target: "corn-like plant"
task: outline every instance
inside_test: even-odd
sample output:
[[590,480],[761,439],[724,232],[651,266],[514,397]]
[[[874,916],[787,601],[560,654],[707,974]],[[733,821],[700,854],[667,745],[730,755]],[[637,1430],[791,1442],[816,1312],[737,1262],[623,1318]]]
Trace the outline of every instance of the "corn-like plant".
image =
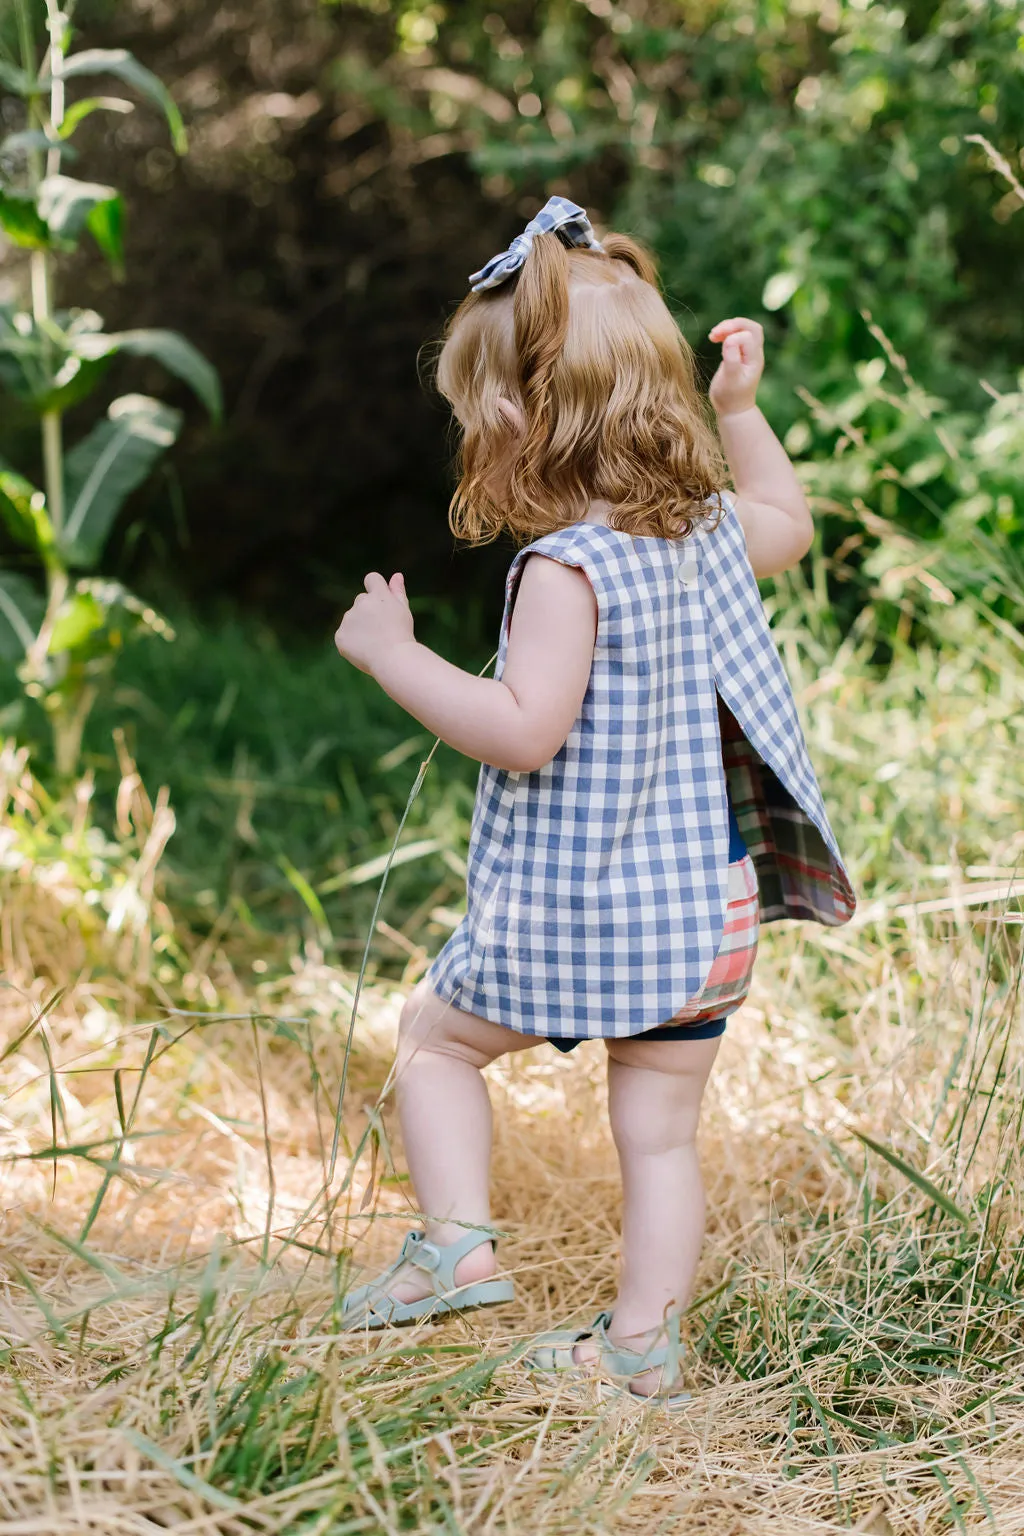
[[[0,143],[0,230],[8,241],[28,252],[28,307],[0,304],[0,385],[37,413],[41,426],[43,487],[0,462],[0,515],[11,538],[31,552],[43,581],[16,570],[0,570],[0,662],[14,665],[27,694],[41,702],[51,721],[56,771],[64,779],[75,772],[88,713],[125,640],[133,634],[172,634],[162,618],[117,582],[88,575],[95,570],[121,506],[179,435],[182,414],[161,401],[137,394],[120,395],[86,436],[65,452],[63,419],[68,408],[93,392],[119,354],[152,357],[190,386],[216,421],[221,413],[220,387],[214,369],[187,340],[170,330],[148,329],[107,333],[94,310],[55,308],[53,294],[56,263],[89,234],[117,273],[123,266],[123,199],[115,188],[65,175],[64,165],[75,158],[74,134],[93,112],[129,113],[134,103],[119,96],[85,95],[69,101],[69,90],[96,77],[114,78],[163,111],[176,152],[185,150],[185,133],[178,109],[162,82],[125,50],[91,49],[71,52],[71,0],[15,0],[18,61],[0,55],[0,89],[24,102],[24,126]],[[36,17],[44,21],[49,44],[37,56]]]

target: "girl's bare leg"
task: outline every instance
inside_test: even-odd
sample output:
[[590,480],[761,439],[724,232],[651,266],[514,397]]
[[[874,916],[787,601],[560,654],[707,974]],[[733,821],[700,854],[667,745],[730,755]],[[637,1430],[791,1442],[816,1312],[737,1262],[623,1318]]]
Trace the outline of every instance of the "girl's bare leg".
[[[704,1236],[705,1199],[695,1141],[703,1092],[720,1044],[720,1039],[690,1041],[608,1040],[609,1117],[621,1168],[623,1187],[622,1257],[619,1290],[609,1334],[615,1343],[642,1351],[656,1342],[666,1315],[682,1312],[691,1296]],[[655,1389],[661,1373],[651,1372],[633,1382],[638,1391]],[[583,1360],[595,1352],[585,1344],[578,1347],[577,1358]]]
[[[503,1053],[531,1048],[535,1040],[443,1002],[424,979],[413,990],[404,1006],[400,1022],[396,1083],[397,1102],[406,1157],[419,1208],[424,1213],[427,1239],[443,1246],[465,1235],[467,1226],[491,1226],[489,1187],[492,1130],[491,1103],[481,1070]],[[468,1254],[456,1266],[455,1277],[460,1286],[489,1278],[497,1271],[494,1249],[485,1243]],[[410,1268],[388,1289],[401,1300],[408,1301],[430,1294],[430,1285],[422,1273]]]

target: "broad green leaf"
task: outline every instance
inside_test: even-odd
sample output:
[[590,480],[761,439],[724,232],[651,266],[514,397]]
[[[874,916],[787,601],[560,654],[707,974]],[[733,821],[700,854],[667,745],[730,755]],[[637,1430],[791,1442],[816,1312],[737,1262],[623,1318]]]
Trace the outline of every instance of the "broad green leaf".
[[49,654],[54,655],[76,650],[97,631],[104,627],[105,617],[102,607],[91,594],[77,592],[61,606],[57,615],[48,645]]
[[38,413],[55,410],[64,411],[74,404],[91,394],[109,366],[109,359],[101,359],[95,362],[88,362],[70,353],[63,360],[59,369],[50,381],[50,386],[32,394],[29,402]]
[[0,226],[11,242],[22,247],[32,249],[44,249],[51,243],[50,232],[45,221],[40,215],[33,198],[25,193],[8,190],[0,190]]
[[123,114],[131,113],[135,109],[132,103],[117,97],[90,97],[78,101],[67,107],[59,132],[61,139],[67,139],[71,137],[81,122],[97,110],[110,111]]
[[45,605],[37,590],[27,578],[15,572],[0,571],[0,660],[16,663],[21,660],[33,642],[43,617]]
[[850,1127],[856,1137],[901,1173],[924,1194],[949,1215],[965,1226],[970,1226],[970,1218],[946,1195],[925,1176],[891,1150],[865,1133]]
[[30,315],[9,305],[0,305],[0,383],[36,411],[64,410],[89,394],[109,366],[109,359],[85,360],[74,350],[78,338],[103,324],[93,311],[73,311],[68,314],[59,314],[44,334]]
[[0,384],[14,395],[30,404],[37,389],[46,386],[45,358],[41,347],[0,328]]
[[74,349],[79,356],[92,359],[119,353],[152,358],[191,387],[215,421],[221,419],[222,401],[219,379],[215,369],[190,342],[176,332],[160,329],[139,329],[112,334],[88,333],[75,340]]
[[143,634],[157,635],[168,640],[174,639],[174,631],[162,616],[118,582],[107,578],[82,578],[77,581],[57,617],[48,648],[51,655],[74,651],[76,662],[83,663],[110,661],[130,638]]
[[113,401],[106,417],[67,456],[65,476],[65,525],[59,537],[59,547],[70,565],[89,568],[98,559],[124,500],[146,477],[156,460],[176,440],[181,424],[181,413],[148,396],[128,395]]
[[0,87],[23,97],[27,97],[38,92],[38,87],[35,78],[24,70],[0,59]]
[[54,318],[61,334],[61,345],[65,349],[60,364],[49,383],[48,392],[42,393],[33,401],[37,410],[64,410],[90,394],[109,367],[110,359],[102,357],[93,361],[82,358],[76,350],[77,343],[82,336],[96,333],[102,330],[102,318],[94,310],[79,308],[68,311],[58,311]]
[[123,200],[119,195],[97,203],[90,212],[86,221],[89,230],[101,251],[107,258],[116,273],[123,272],[123,242],[124,208]]
[[110,74],[138,91],[161,108],[167,121],[176,153],[184,154],[187,143],[184,127],[180,112],[170,93],[157,76],[143,66],[128,51],[121,49],[89,49],[72,56],[64,61],[62,73],[65,80],[101,74]]
[[139,632],[154,634],[169,640],[175,639],[173,628],[162,615],[116,580],[99,577],[86,577],[76,580],[74,591],[89,596],[102,608],[106,625],[122,637]]
[[45,558],[53,547],[53,529],[46,510],[43,492],[15,472],[0,464],[0,517],[13,538]]
[[97,206],[120,197],[115,188],[99,184],[85,182],[61,175],[46,177],[39,185],[38,200],[38,212],[52,234],[72,241],[79,235]]

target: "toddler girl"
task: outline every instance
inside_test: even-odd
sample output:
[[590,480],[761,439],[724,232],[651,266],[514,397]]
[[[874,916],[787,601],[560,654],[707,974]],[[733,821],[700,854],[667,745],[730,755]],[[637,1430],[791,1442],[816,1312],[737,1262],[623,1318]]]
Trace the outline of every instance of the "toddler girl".
[[450,512],[455,535],[479,543],[507,531],[522,545],[510,566],[494,678],[467,674],[416,641],[402,576],[371,573],[336,634],[337,648],[434,734],[481,763],[469,848],[466,915],[412,992],[401,1014],[397,1090],[402,1136],[426,1231],[409,1233],[396,1264],[346,1298],[346,1327],[373,1328],[512,1299],[512,1281],[497,1278],[488,1191],[491,1115],[482,1069],[501,1055],[549,1040],[562,1051],[601,1038],[608,1052],[609,1114],[623,1179],[622,1263],[618,1299],[588,1328],[543,1336],[530,1356],[537,1370],[598,1368],[612,1389],[678,1402],[678,1321],[692,1290],[704,1230],[704,1196],[694,1142],[702,1096],[729,1015],[747,995],[760,922],[791,916],[840,925],[851,917],[855,900],[824,807],[755,580],[795,565],[812,543],[811,517],[789,459],[754,401],[763,363],[761,327],[743,318],[723,320],[709,334],[723,352],[709,391],[735,494],[722,491],[727,472],[696,388],[692,355],[661,297],[651,256],[622,234],[597,242],[583,209],[554,197],[511,246],[478,272],[447,330],[437,379],[462,428],[461,478]]

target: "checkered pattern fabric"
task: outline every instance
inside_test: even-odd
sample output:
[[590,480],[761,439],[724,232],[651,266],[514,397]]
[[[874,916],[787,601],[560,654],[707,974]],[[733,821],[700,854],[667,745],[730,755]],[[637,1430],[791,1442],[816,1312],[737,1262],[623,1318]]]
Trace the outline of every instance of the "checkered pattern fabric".
[[[771,634],[732,503],[724,495],[725,514],[715,530],[700,529],[684,541],[632,536],[596,523],[575,523],[520,549],[509,568],[495,677],[502,677],[517,581],[527,556],[536,552],[585,570],[598,600],[598,630],[590,679],[580,714],[559,754],[535,773],[513,773],[482,763],[470,833],[466,915],[426,973],[437,995],[455,1006],[528,1034],[577,1038],[625,1037],[673,1020],[704,988],[723,939],[728,895],[728,814],[719,698],[751,748],[749,789],[773,804],[763,815],[768,832],[749,850],[770,891],[768,916],[811,916],[831,925],[847,921],[855,903],[805,747],[792,693]],[[741,796],[736,808],[752,824],[751,802]],[[829,871],[825,901],[817,869]]]
[[749,993],[757,950],[760,924],[758,883],[753,859],[749,855],[728,867],[727,903],[722,941],[705,983],[695,998],[678,1011],[668,1024],[698,1024],[719,1018],[740,1007]]
[[582,208],[562,197],[552,196],[540,211],[526,226],[523,232],[514,238],[507,250],[491,258],[481,270],[471,275],[469,281],[474,293],[498,286],[514,275],[522,268],[532,247],[535,236],[540,233],[557,233],[570,246],[585,247],[600,251],[602,247],[594,235],[588,216]]

